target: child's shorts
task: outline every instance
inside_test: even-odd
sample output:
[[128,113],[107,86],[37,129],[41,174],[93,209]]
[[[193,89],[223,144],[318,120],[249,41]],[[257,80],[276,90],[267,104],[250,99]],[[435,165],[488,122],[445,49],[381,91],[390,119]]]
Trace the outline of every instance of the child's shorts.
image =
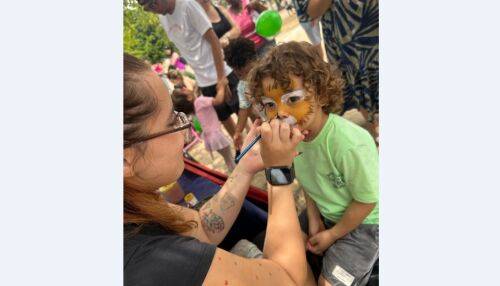
[[[379,225],[362,224],[352,231],[337,241],[325,251],[322,261],[322,266],[321,275],[332,285],[345,285],[350,286],[365,285],[368,281],[374,265],[378,258],[379,246]],[[327,229],[332,227],[336,224],[325,219],[324,222]]]
[[[373,266],[378,258],[378,253],[379,247],[378,243],[379,225],[374,225],[362,224],[352,231],[334,243],[324,254],[323,260],[322,275],[331,285],[365,285],[369,278]],[[332,226],[325,225],[327,228]],[[339,284],[341,282],[344,284]]]

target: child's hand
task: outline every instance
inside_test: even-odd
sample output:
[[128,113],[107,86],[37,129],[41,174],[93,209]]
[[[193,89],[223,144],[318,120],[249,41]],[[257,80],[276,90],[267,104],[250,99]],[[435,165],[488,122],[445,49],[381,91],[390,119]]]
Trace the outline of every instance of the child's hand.
[[233,139],[234,145],[236,150],[241,150],[242,148],[243,142],[242,133],[240,132],[235,132],[234,137],[233,135]]
[[325,251],[337,240],[329,230],[325,230],[316,234],[310,238],[309,239],[307,243],[307,250],[308,250],[313,253],[319,255],[323,255],[324,251]]
[[291,166],[295,157],[297,154],[296,147],[304,138],[299,129],[295,128],[291,129],[289,124],[281,122],[277,119],[273,119],[270,123],[264,122],[259,128],[260,134],[263,136],[260,142],[261,148],[261,154],[265,167],[282,166]]
[[219,79],[216,85],[216,88],[217,92],[221,92],[222,91],[223,93],[226,87],[227,87],[229,83],[226,77],[221,78],[223,79]]
[[325,230],[325,228],[324,224],[321,219],[317,220],[318,221],[309,219],[308,225],[309,225],[308,229],[309,233],[309,237],[312,237],[317,234]]

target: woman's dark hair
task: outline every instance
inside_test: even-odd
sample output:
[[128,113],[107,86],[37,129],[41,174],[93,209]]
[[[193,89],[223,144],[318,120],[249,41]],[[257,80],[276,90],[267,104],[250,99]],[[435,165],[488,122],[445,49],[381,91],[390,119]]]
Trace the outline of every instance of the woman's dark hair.
[[[124,146],[127,142],[131,142],[143,136],[147,133],[147,122],[158,110],[158,103],[153,89],[149,83],[148,78],[157,76],[144,61],[138,59],[125,53],[124,58],[124,81],[123,85],[124,93]],[[184,232],[196,227],[196,222],[192,221],[185,221],[182,215],[177,211],[173,209],[152,190],[145,191],[137,189],[124,183],[124,224],[134,224],[138,226],[134,231],[138,231],[144,224],[159,224],[166,229],[173,231],[177,233]],[[138,154],[143,154],[147,143],[138,143],[126,148],[134,148],[138,150]]]
[[254,42],[244,37],[239,37],[230,41],[228,46],[224,50],[224,58],[226,62],[231,68],[236,69],[241,69],[245,67],[248,63],[256,59],[257,55],[255,46]]

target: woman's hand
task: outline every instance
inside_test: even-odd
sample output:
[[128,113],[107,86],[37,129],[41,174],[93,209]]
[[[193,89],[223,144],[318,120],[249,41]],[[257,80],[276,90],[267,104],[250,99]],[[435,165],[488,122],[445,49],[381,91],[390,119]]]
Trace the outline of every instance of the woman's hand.
[[297,154],[296,150],[296,146],[304,139],[304,135],[296,128],[291,129],[290,125],[287,123],[281,122],[277,119],[273,119],[270,123],[265,122],[260,126],[258,130],[262,136],[261,143],[260,141],[262,159],[265,167],[282,166],[291,166],[294,158]]
[[[255,144],[241,159],[237,165],[241,165],[244,170],[252,175],[264,169],[264,165],[261,157],[259,144]],[[259,125],[263,122],[259,119],[256,119],[253,124],[251,129],[243,142],[243,148],[247,146],[254,140],[257,135],[257,129]]]

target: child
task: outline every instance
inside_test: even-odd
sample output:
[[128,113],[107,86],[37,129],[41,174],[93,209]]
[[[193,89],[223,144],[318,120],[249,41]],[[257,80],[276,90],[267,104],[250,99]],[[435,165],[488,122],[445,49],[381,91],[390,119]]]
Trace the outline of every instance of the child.
[[224,101],[224,93],[217,93],[216,97],[209,97],[201,95],[198,88],[195,88],[193,99],[192,94],[182,91],[182,88],[176,88],[172,95],[172,100],[177,111],[188,112],[188,113],[192,112],[194,105],[194,111],[200,122],[203,129],[202,138],[205,143],[205,146],[208,152],[216,151],[221,154],[230,173],[234,169],[235,165],[232,156],[230,142],[224,134],[221,127],[221,123],[218,119],[214,106],[222,104]]
[[268,118],[276,117],[300,129],[306,137],[296,150],[302,153],[294,161],[295,174],[305,190],[307,209],[308,234],[307,249],[316,254],[323,254],[322,269],[319,281],[320,285],[365,285],[370,275],[371,270],[378,257],[378,153],[372,137],[367,131],[351,122],[331,112],[339,112],[343,103],[342,91],[344,84],[339,73],[329,64],[323,61],[314,47],[307,43],[289,42],[271,49],[266,56],[257,62],[249,75],[248,87],[251,101],[260,106]]
[[239,80],[237,89],[239,102],[239,106],[238,119],[233,137],[234,144],[236,150],[240,150],[242,146],[242,132],[246,125],[249,115],[253,121],[255,118],[251,111],[251,105],[246,97],[245,92],[247,83],[246,78],[249,71],[252,67],[257,57],[257,55],[254,42],[244,37],[240,37],[230,41],[228,46],[224,49],[224,57],[227,63],[233,70]]

